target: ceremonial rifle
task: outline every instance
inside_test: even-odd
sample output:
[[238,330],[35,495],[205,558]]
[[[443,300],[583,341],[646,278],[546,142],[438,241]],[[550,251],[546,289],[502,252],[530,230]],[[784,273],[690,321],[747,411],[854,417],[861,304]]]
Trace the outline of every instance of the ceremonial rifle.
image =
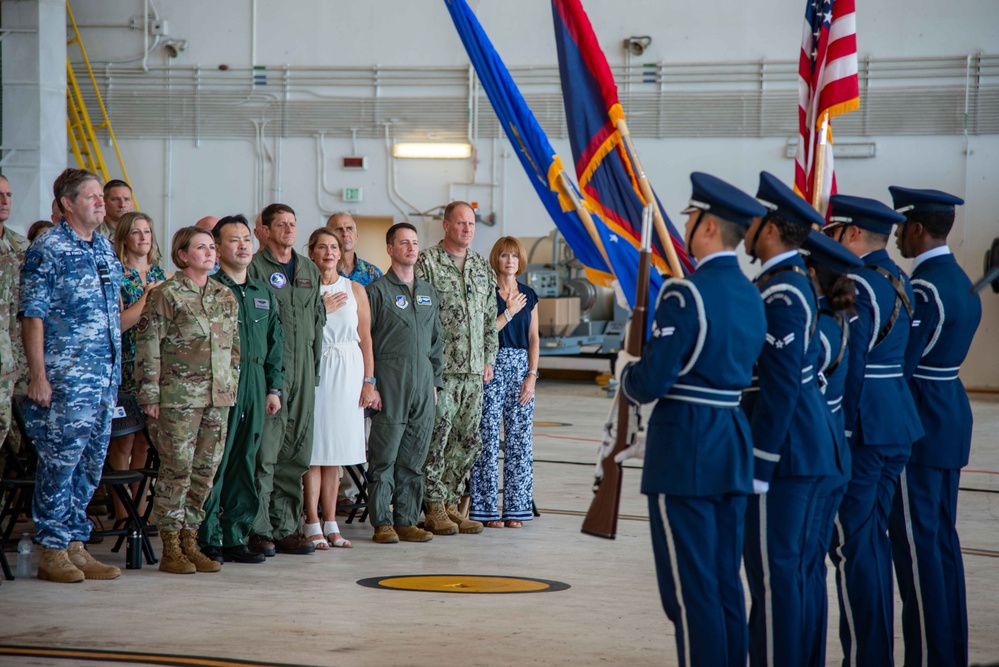
[[[582,526],[583,533],[614,540],[616,533],[621,493],[622,465],[614,458],[632,444],[629,428],[633,408],[622,395],[623,388],[619,386],[617,390],[617,428],[613,448],[608,452],[603,450],[594,486],[594,496]],[[652,254],[651,246],[653,215],[653,208],[651,200],[643,210],[642,242],[636,291],[635,305],[629,326],[625,347],[627,353],[637,357],[641,356],[647,328],[648,303]]]

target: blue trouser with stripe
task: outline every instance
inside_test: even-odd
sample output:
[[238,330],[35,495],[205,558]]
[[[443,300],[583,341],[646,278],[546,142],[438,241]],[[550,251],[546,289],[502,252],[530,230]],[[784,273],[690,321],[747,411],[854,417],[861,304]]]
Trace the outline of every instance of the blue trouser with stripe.
[[910,462],[900,476],[896,489],[889,529],[896,574],[902,602],[902,625],[905,650],[905,665],[962,666],[968,664],[968,631],[964,571],[960,543],[956,528],[957,504],[960,470],[935,468]]
[[810,531],[820,479],[816,477],[773,478],[768,494],[750,496],[747,506],[744,560],[752,603],[749,619],[749,649],[750,665],[781,665],[800,667],[805,661],[804,639],[806,635],[806,602],[809,598],[807,573],[815,553],[809,542]]
[[866,665],[889,666],[893,664],[893,594],[891,552],[887,531],[893,496],[898,478],[908,459],[911,447],[907,445],[865,446],[852,446],[852,475],[835,521],[830,557],[836,567],[837,589],[840,607],[840,634],[845,666]]
[[112,413],[117,401],[117,386],[54,386],[50,406],[45,409],[29,399],[25,400],[23,410],[26,430],[37,451],[38,459],[33,507],[37,542],[48,549],[66,549],[70,541],[88,541],[92,526],[87,516],[86,509],[100,480],[110,437]]
[[830,548],[835,518],[839,509],[849,479],[849,475],[835,475],[822,478],[819,485],[808,538],[809,548],[813,550],[808,560],[809,566],[806,573],[808,594],[806,605],[804,624],[805,636],[802,643],[805,651],[805,665],[812,667],[826,667],[826,634],[829,613],[828,606],[827,581],[828,570],[826,562],[826,556]]
[[650,526],[661,600],[668,618],[674,623],[680,667],[711,665],[745,666],[747,635],[743,589],[739,573],[743,544],[746,495],[691,497],[648,495]]

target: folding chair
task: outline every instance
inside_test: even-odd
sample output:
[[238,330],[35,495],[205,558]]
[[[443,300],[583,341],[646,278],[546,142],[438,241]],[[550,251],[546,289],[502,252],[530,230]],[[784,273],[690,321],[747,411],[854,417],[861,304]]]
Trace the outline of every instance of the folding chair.
[[337,507],[340,509],[346,509],[348,513],[345,523],[350,524],[359,513],[358,521],[362,523],[366,521],[368,514],[368,506],[367,489],[369,480],[364,462],[359,464],[343,466],[347,473],[353,481],[358,490],[358,494],[355,502],[349,505]]

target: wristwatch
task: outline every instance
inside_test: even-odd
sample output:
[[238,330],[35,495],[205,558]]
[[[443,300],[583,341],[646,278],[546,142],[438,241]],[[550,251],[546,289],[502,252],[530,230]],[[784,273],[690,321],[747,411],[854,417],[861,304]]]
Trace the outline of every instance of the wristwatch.
[[534,377],[539,378],[540,376],[538,370],[529,370],[527,374],[529,375],[533,375]]
[[364,382],[369,383],[374,386],[375,384],[376,386],[376,378],[374,377],[364,377],[363,380]]
[[282,395],[282,391],[278,389],[271,389],[266,393],[269,395],[273,395],[279,397],[283,396]]

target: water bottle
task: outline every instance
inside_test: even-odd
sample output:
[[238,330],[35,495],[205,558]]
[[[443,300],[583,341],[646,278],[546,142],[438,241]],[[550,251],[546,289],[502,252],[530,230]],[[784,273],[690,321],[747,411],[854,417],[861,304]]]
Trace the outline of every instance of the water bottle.
[[17,556],[16,577],[27,578],[31,577],[33,543],[28,533],[24,533],[17,546]]

